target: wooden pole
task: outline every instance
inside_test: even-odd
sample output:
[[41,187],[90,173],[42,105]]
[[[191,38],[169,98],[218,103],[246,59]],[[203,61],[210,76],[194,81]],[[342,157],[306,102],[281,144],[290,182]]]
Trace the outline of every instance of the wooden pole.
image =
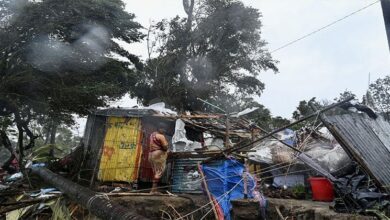
[[227,113],[226,117],[226,121],[225,125],[226,129],[225,134],[225,149],[231,148],[230,147],[230,140],[229,135],[230,137],[230,130],[229,132],[230,128],[229,116]]
[[[218,155],[210,158],[204,161],[203,163],[206,163],[212,161],[221,157],[224,155],[229,154],[231,153],[250,146],[256,143],[274,135],[275,134],[288,128],[292,126],[300,123],[307,120],[308,119],[316,116],[322,113],[334,108],[351,100],[355,97],[351,97],[346,99],[345,100],[328,106],[321,110],[315,112],[305,117],[290,124],[277,129],[249,143],[242,146],[239,146],[226,149],[223,151]],[[297,152],[301,153],[303,152],[294,147],[287,145],[291,149]]]
[[198,164],[198,169],[202,179],[205,189],[206,192],[211,204],[212,204],[212,207],[215,217],[216,220],[220,219],[218,217],[218,216],[213,200],[211,194],[208,189],[207,181],[206,180],[203,172],[201,168],[200,161]]

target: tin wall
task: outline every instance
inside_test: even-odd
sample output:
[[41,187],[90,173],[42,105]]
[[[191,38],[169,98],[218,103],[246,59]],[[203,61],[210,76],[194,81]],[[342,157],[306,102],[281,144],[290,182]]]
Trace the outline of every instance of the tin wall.
[[369,173],[377,182],[382,187],[389,192],[390,180],[390,123],[381,117],[373,119],[363,114],[353,113],[333,116],[327,116],[323,118],[325,123],[329,130],[343,147],[354,159],[360,163],[367,173]]
[[101,157],[98,175],[98,179],[105,182],[112,181],[135,182],[138,178],[138,174],[142,150],[141,142],[140,142],[142,133],[141,130],[140,118],[109,117],[108,119],[102,154]]
[[198,163],[204,160],[203,158],[190,158],[186,159],[177,159],[174,161],[172,177],[172,192],[177,193],[189,193],[200,194],[203,192],[202,187],[202,183],[200,175],[198,169]]
[[90,179],[93,174],[94,170],[97,171],[98,166],[100,159],[100,152],[103,145],[104,138],[105,134],[106,124],[106,117],[100,116],[90,115],[88,119],[84,136],[84,145],[85,151],[83,163],[80,173],[81,178],[87,181],[90,181]]

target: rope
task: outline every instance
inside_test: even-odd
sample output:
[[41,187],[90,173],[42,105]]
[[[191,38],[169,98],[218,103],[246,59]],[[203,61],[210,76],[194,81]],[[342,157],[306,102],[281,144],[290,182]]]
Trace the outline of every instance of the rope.
[[[198,211],[211,204],[212,203],[214,202],[212,201],[211,201],[207,203],[201,207],[183,216],[180,217],[175,220],[179,220],[192,214]],[[223,194],[220,196],[219,196],[217,200],[219,201],[225,196],[231,193],[243,180],[243,178],[241,178],[239,182],[228,191]],[[209,211],[209,213],[211,209],[212,210],[211,208]]]
[[[212,203],[212,202],[213,201],[209,202],[197,209],[181,217],[176,219],[177,220],[179,220],[192,214],[206,207]],[[225,193],[216,199],[218,200],[222,199],[220,198],[232,192],[243,180],[243,178],[241,178],[239,182],[230,190]],[[276,177],[285,175],[286,174],[283,174],[279,175],[274,175],[269,177],[263,178],[263,180]],[[291,172],[289,173],[299,173],[309,171],[312,169],[308,169],[304,170]],[[210,212],[213,209],[211,209],[207,212]],[[209,213],[205,213],[207,214]]]
[[102,198],[108,201],[110,201],[110,200],[107,194],[97,194],[93,196],[89,199],[88,200],[86,206],[86,207],[88,210],[91,209],[92,204],[94,201],[95,200],[99,198]]
[[[312,123],[311,130],[309,134],[310,135],[307,135],[298,148],[300,151],[304,151],[305,149],[305,147],[307,143],[306,143],[315,130],[321,125],[321,123],[315,127],[314,127],[319,117],[320,113],[318,111],[318,115],[317,113],[315,120]],[[288,173],[288,170],[289,172],[291,166],[294,161],[291,161],[287,169],[287,173]],[[286,174],[284,179],[286,179],[283,181],[287,181],[286,180],[288,174],[287,174]],[[296,157],[294,160],[296,160],[297,156]]]
[[[283,163],[276,164],[272,166],[266,168],[260,171],[257,171],[252,173],[250,172],[251,175],[262,174],[267,173],[284,168],[290,166],[290,164],[282,166],[279,166],[279,165],[288,163],[290,162],[281,162]],[[173,184],[164,186],[156,187],[156,189],[164,189],[169,188],[175,186],[179,186],[183,184],[193,183],[198,182],[203,180],[203,178],[202,178],[195,180],[191,181],[183,182],[179,184]],[[144,189],[130,191],[135,193],[139,192],[148,191],[152,189],[153,188],[148,188]],[[214,180],[223,179],[221,178],[212,178],[205,181],[210,181]],[[233,177],[237,177],[241,175],[230,175],[232,176],[227,176],[224,178]],[[296,162],[292,163],[295,164],[296,164]],[[272,168],[272,169],[269,168],[273,167]],[[280,167],[275,167],[278,166]],[[265,179],[264,177],[263,179]]]

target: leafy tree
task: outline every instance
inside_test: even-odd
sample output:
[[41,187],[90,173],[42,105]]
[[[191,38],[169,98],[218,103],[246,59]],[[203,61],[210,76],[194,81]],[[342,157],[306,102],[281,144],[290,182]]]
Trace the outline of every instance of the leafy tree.
[[368,97],[366,96],[369,101],[372,102],[377,110],[384,113],[389,113],[390,111],[390,76],[386,76],[377,80],[369,86]]
[[298,120],[307,116],[315,112],[310,105],[314,105],[316,108],[323,106],[316,100],[315,96],[308,101],[304,100],[299,102],[299,105],[298,105],[296,110],[293,113],[292,117],[294,120]]
[[232,102],[254,95],[260,95],[264,88],[264,84],[259,79],[259,74],[264,70],[271,69],[277,71],[276,63],[265,47],[266,43],[261,36],[261,15],[258,10],[244,5],[240,0],[183,0],[183,5],[188,17],[182,18],[178,16],[169,21],[163,20],[152,26],[148,32],[149,58],[146,63],[144,74],[137,84],[135,94],[146,104],[155,98],[159,98],[168,104],[180,110],[205,110],[206,106],[196,99],[201,98],[228,108]]
[[[314,97],[307,101],[305,100],[300,101],[298,105],[296,110],[293,112],[292,117],[295,120],[299,120],[309,115],[314,113],[315,111],[312,107],[312,106],[316,108],[317,109],[321,109],[324,105],[324,104],[317,101],[315,97]],[[314,117],[315,118],[310,118],[292,127],[292,129],[297,130],[303,127],[308,125],[312,126],[316,126],[319,122],[318,118]]]
[[[63,122],[71,124],[73,112],[83,115],[100,106],[105,106],[107,102],[120,97],[134,87],[137,71],[143,67],[137,57],[126,51],[118,44],[118,40],[130,43],[139,41],[144,36],[138,31],[141,27],[134,19],[134,15],[124,11],[124,3],[120,0],[85,0],[81,1],[65,0],[51,0],[33,1],[23,0],[11,1],[2,1],[0,14],[5,15],[0,26],[0,116],[11,118],[18,131],[19,152],[22,156],[25,149],[33,147],[37,136],[28,128],[31,122],[45,118],[52,121],[57,125]],[[23,140],[25,134],[29,137],[29,143],[25,146]],[[120,61],[114,58],[118,56],[126,58],[128,62]]]
[[[34,155],[35,159],[40,158],[39,160],[44,161],[54,158],[58,158],[66,155],[70,153],[72,149],[78,145],[81,138],[76,135],[72,132],[71,128],[65,125],[61,125],[56,128],[55,144],[50,141],[53,138],[50,136],[40,135],[35,144],[36,146],[32,153]],[[39,134],[43,134],[47,131],[45,127],[38,124],[36,126],[32,126],[32,130]]]
[[[293,112],[292,117],[294,120],[298,120],[303,118],[314,113],[315,111],[312,107],[312,105],[315,109],[319,110],[333,103],[332,102],[332,101],[327,100],[317,101],[315,97],[314,97],[307,101],[305,100],[300,101],[298,107],[297,105],[297,109]],[[293,129],[299,129],[304,126],[309,125],[313,125],[314,122],[316,126],[320,123],[318,119],[319,118],[313,117],[293,127]],[[339,102],[351,97],[355,97],[355,96],[351,91],[345,90],[344,92],[340,93],[338,97],[334,98],[334,102]],[[340,114],[346,113],[344,112],[346,111],[338,108],[335,108],[331,110],[326,112],[327,115]]]
[[273,117],[272,119],[270,128],[273,130],[279,128],[280,128],[287,125],[291,123],[291,121],[287,119],[280,116],[275,116],[277,117]]
[[334,101],[336,102],[340,102],[347,99],[348,98],[352,97],[356,97],[357,96],[350,91],[348,90],[343,91],[345,92],[340,93],[339,97],[335,98]]

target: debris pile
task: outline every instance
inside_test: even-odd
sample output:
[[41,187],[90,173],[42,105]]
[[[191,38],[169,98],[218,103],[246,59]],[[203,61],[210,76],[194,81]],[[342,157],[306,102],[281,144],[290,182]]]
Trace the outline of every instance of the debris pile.
[[[309,116],[284,127],[268,132],[252,123],[241,115],[233,116],[226,114],[192,113],[179,114],[165,108],[163,104],[145,108],[122,109],[118,108],[98,110],[88,117],[85,133],[82,143],[72,153],[57,161],[53,161],[48,165],[32,161],[26,168],[21,170],[15,165],[12,170],[2,172],[0,185],[1,203],[0,214],[4,216],[24,216],[35,217],[60,215],[69,217],[84,214],[91,215],[104,219],[133,219],[160,218],[183,219],[199,218],[204,219],[235,219],[233,204],[237,201],[257,201],[256,211],[264,218],[270,215],[268,198],[274,197],[288,199],[316,200],[332,202],[334,210],[338,212],[381,216],[385,216],[389,203],[388,187],[390,180],[390,170],[383,161],[390,161],[390,124],[380,116],[374,118],[360,112],[353,113],[346,111],[336,114],[325,114],[330,110],[350,100],[332,105]],[[162,123],[167,129],[166,135],[170,148],[167,165],[158,189],[162,194],[152,195],[148,193],[153,179],[153,174],[149,160],[149,137]],[[314,126],[307,126],[295,131],[288,128],[315,116],[321,121]],[[150,203],[153,211],[146,211],[145,205]],[[201,197],[202,203],[194,202]],[[280,211],[276,214],[285,215],[284,211]],[[38,190],[32,190],[31,186]]]

